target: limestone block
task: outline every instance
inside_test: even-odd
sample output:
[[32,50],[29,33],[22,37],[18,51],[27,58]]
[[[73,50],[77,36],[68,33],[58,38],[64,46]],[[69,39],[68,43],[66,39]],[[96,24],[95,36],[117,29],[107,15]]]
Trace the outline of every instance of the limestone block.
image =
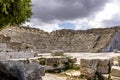
[[97,72],[103,74],[108,74],[110,70],[110,59],[109,58],[103,59],[102,58],[100,59],[99,60],[97,67]]
[[91,68],[91,66],[96,67],[98,63],[98,59],[81,59],[80,62],[80,66],[82,67]]
[[79,69],[80,68],[80,64],[76,63],[74,63],[73,66],[74,69]]
[[58,61],[61,63],[63,63],[68,62],[68,58],[62,58]]
[[53,66],[55,64],[59,64],[59,58],[46,58],[45,61],[45,65]]
[[118,61],[120,66],[120,56],[118,56]]
[[63,56],[64,51],[62,50],[52,50],[51,53],[52,56]]
[[113,65],[115,66],[119,66],[119,62],[117,61],[113,61]]
[[115,49],[112,51],[115,53],[119,53],[119,50]]
[[68,62],[73,63],[77,62],[77,59],[73,57],[68,57]]
[[97,68],[97,72],[103,74],[108,74],[109,72],[109,66],[98,66]]
[[98,59],[81,59],[80,62],[81,63],[80,66],[80,71],[82,75],[89,77],[93,77],[95,74],[97,70]]
[[93,77],[95,75],[97,68],[90,68],[80,67],[80,70],[81,74],[89,78]]
[[120,77],[120,67],[118,66],[112,66],[111,71],[111,76]]
[[99,59],[98,66],[108,66],[110,59],[109,58],[105,59],[101,59],[103,58]]
[[118,58],[118,56],[114,56],[113,58],[112,56],[113,61],[118,61],[119,56]]

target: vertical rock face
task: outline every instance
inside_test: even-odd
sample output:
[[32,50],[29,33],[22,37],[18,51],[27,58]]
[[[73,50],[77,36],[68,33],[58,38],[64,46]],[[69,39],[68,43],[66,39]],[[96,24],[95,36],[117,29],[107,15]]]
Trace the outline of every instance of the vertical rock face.
[[20,62],[12,61],[3,61],[5,62],[0,62],[0,80],[42,80],[41,76],[44,76],[44,72],[45,72],[44,68],[38,64],[34,63],[27,63],[29,64]]
[[109,42],[108,46],[107,46],[102,50],[105,51],[107,52],[108,51],[113,51],[114,49],[119,50],[120,50],[120,30],[118,31],[117,31],[111,39],[111,42]]

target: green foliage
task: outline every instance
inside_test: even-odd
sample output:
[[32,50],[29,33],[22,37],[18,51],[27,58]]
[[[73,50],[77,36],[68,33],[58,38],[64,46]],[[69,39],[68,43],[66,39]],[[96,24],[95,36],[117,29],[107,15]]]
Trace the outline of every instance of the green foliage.
[[57,63],[56,61],[54,64],[53,62],[53,67],[58,67],[59,65],[58,61]]
[[72,69],[73,69],[73,63],[68,62],[64,62],[65,68],[65,70]]
[[45,58],[38,58],[39,64],[44,65],[45,65]]
[[0,0],[0,28],[4,27],[8,25],[18,25],[24,22],[30,18],[32,14],[31,9],[31,0]]
[[79,77],[80,79],[84,78],[84,75],[81,74]]

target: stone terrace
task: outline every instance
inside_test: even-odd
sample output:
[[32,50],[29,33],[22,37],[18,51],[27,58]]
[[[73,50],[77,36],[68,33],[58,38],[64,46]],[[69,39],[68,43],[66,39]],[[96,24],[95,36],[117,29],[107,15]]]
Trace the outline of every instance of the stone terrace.
[[112,37],[119,29],[119,27],[112,28],[98,29],[83,30],[84,31],[80,30],[64,30],[66,29],[61,30],[57,30],[50,33],[45,32],[41,30],[33,28],[19,27],[11,27],[3,29],[0,33],[3,34],[8,37],[11,37],[11,41],[14,42],[16,42],[28,44],[31,46],[32,46],[33,50],[38,51],[40,52],[38,53],[44,52],[42,53],[50,52],[52,50],[57,50],[55,49],[64,50],[66,52],[102,52],[102,49],[106,47],[109,43],[110,42]]

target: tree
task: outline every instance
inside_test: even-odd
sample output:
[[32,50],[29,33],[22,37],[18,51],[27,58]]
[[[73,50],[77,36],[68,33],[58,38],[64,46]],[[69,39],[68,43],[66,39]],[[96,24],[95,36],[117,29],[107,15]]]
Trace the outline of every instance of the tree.
[[0,0],[0,28],[1,28],[5,27],[9,25],[14,25],[12,26],[17,25],[18,25],[22,23],[23,23],[30,18],[32,14],[31,9],[32,11],[31,6],[31,0]]

